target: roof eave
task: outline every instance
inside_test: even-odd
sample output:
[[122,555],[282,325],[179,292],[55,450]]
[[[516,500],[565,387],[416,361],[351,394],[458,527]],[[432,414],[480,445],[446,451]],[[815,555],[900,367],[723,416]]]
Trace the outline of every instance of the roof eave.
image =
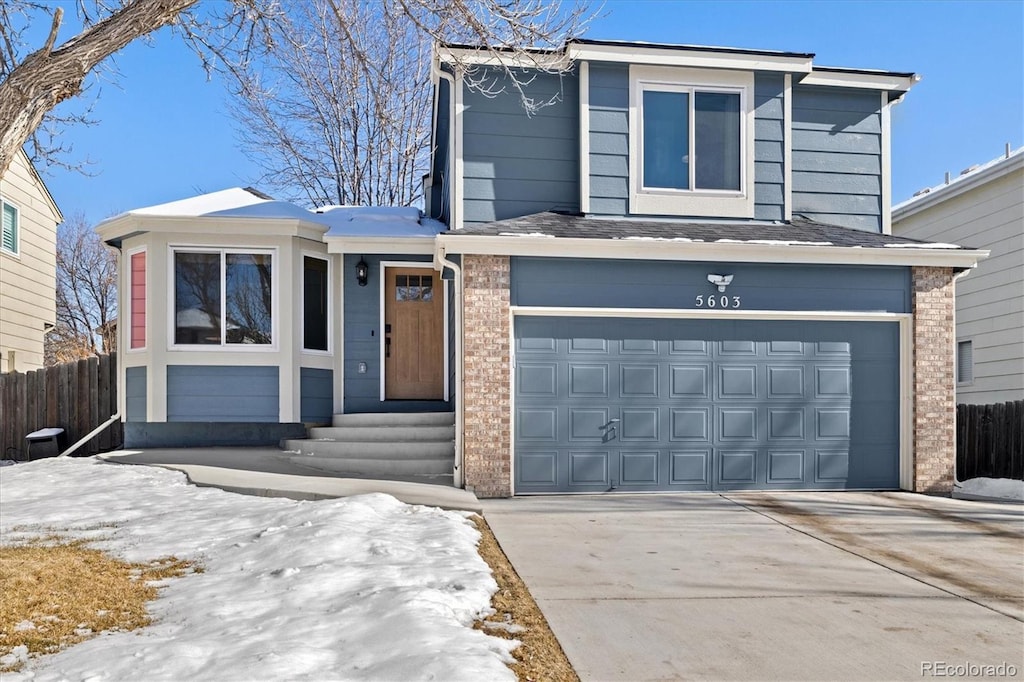
[[291,218],[215,216],[155,216],[127,213],[100,223],[95,229],[104,242],[111,243],[131,233],[144,232],[169,232],[185,234],[213,234],[219,237],[266,236],[298,237],[320,241],[327,230],[326,226],[315,222]]
[[394,254],[416,255],[423,254],[430,254],[434,253],[435,236],[407,236],[403,237],[387,236],[352,236],[342,235],[338,236],[324,235],[323,240],[327,246],[328,253]]
[[913,73],[875,71],[852,69],[844,69],[833,67],[815,67],[798,82],[803,85],[808,85],[878,90],[902,94],[908,91],[921,80],[920,75]]
[[860,247],[781,245],[630,239],[602,239],[517,236],[463,235],[449,233],[438,236],[438,240],[448,253],[458,254],[621,259],[755,262],[805,264],[845,264],[946,267],[968,270],[990,254],[986,250],[903,247]]
[[993,181],[1010,173],[1024,168],[1024,153],[1017,153],[988,168],[980,169],[967,176],[956,179],[948,185],[944,185],[937,188],[931,188],[929,192],[910,199],[892,208],[892,221],[902,220],[943,202],[949,200],[985,183]]

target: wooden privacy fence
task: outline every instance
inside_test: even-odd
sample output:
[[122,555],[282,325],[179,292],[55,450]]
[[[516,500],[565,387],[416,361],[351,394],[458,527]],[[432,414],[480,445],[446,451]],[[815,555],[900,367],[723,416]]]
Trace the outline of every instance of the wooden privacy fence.
[[[23,459],[27,456],[25,435],[48,426],[65,428],[62,451],[114,415],[117,410],[117,353],[62,364],[24,373],[0,373],[0,444],[2,457],[6,459]],[[73,453],[83,456],[113,449],[121,445],[123,433],[121,422],[117,421]]]
[[957,480],[966,480],[979,477],[1024,479],[1024,400],[1012,402],[984,405],[957,405]]

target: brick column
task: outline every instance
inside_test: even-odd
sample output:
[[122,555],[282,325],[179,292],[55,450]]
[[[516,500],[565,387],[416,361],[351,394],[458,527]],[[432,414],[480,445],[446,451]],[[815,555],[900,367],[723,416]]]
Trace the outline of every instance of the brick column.
[[954,276],[951,268],[929,267],[913,267],[912,272],[913,302],[913,407],[914,492],[943,493],[951,491],[955,477],[956,435],[954,289]]
[[463,467],[465,487],[480,497],[508,497],[511,493],[511,464],[510,331],[509,327],[510,283],[509,257],[465,255],[462,262],[464,282],[463,296],[464,356],[463,405],[464,412]]

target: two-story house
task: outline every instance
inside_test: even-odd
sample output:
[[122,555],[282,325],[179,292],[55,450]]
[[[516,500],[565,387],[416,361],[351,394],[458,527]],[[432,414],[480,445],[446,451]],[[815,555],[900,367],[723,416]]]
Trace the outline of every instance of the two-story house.
[[1013,151],[1008,148],[1003,156],[978,166],[973,166],[935,186],[924,189],[893,208],[893,233],[901,236],[962,244],[990,251],[991,255],[966,276],[958,279],[956,292],[957,402],[964,404],[991,404],[1024,399],[1024,147]]
[[[525,70],[548,58],[562,72],[524,71],[525,97],[553,103],[529,115],[513,87],[494,97],[469,86],[481,76],[493,86],[504,77],[492,54],[452,45],[437,48],[433,153],[425,211],[326,207],[312,212],[239,189],[126,213],[98,227],[105,241],[122,249],[122,305],[133,323],[123,329],[126,445],[187,444],[273,441],[311,422],[345,423],[349,413],[455,412],[453,480],[483,496],[559,492],[833,489],[950,490],[954,467],[953,279],[985,252],[890,236],[890,108],[916,83],[914,74],[816,66],[811,54],[574,39],[557,51],[534,54]],[[333,437],[330,429],[310,431],[315,440]],[[352,451],[378,453],[368,441]]]
[[0,372],[23,372],[41,368],[44,363],[44,336],[56,323],[56,226],[64,220],[45,184],[24,152],[19,150],[9,168],[0,180],[0,208],[2,212],[2,235],[0,239]]

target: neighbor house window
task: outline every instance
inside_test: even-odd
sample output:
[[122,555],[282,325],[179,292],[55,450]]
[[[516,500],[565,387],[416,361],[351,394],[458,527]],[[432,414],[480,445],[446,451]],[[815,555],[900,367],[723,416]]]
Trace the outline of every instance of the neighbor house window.
[[174,344],[181,345],[269,345],[273,343],[273,255],[267,252],[204,249],[174,251]]
[[305,256],[303,270],[303,347],[308,350],[328,351],[328,294],[329,290],[328,269],[328,261],[321,258]]
[[753,217],[753,145],[752,74],[728,71],[714,72],[686,69],[634,66],[631,71],[630,142],[630,209],[632,213],[729,217]]
[[130,307],[130,349],[143,349],[146,345],[146,251],[140,251],[131,254],[129,259],[130,293],[129,303]]
[[957,347],[957,383],[961,384],[965,384],[973,382],[973,345],[971,340],[958,342]]
[[0,250],[15,255],[19,254],[19,211],[17,207],[5,201],[0,200],[0,204],[2,204],[2,238],[0,238]]

